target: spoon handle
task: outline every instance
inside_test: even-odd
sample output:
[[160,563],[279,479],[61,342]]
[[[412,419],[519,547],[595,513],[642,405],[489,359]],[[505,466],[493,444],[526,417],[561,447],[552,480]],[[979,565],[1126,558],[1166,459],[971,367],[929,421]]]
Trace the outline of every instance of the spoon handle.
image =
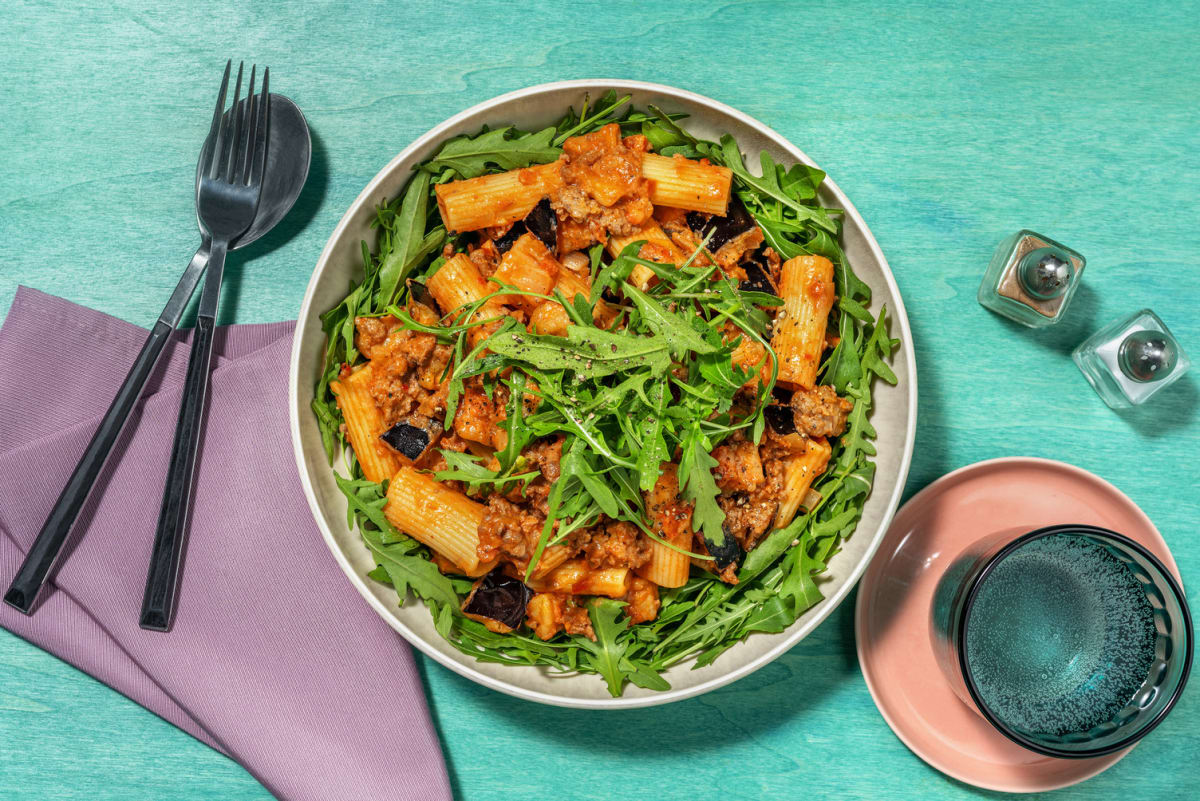
[[182,398],[146,583],[139,625],[144,629],[165,632],[170,630],[176,606],[178,582],[190,517],[195,465],[200,443],[209,384],[216,316],[227,246],[227,242],[213,241],[207,273],[201,296]]
[[197,250],[162,313],[144,343],[138,356],[53,507],[4,597],[5,602],[27,615],[31,614],[35,601],[63,550],[71,529],[134,409],[146,382],[153,372],[162,351],[175,329],[208,261],[208,246],[206,242]]

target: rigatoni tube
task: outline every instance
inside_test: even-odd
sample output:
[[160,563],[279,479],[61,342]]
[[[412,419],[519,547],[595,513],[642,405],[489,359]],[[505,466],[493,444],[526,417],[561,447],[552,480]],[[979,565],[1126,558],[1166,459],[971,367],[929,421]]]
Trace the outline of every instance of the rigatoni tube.
[[447,230],[451,232],[463,232],[504,225],[523,219],[543,197],[550,195],[561,184],[560,161],[552,163],[436,185],[435,190],[440,214]]
[[666,206],[724,216],[727,210],[730,192],[732,173],[728,168],[694,161],[678,156],[663,156],[647,152],[643,157],[642,176],[650,181],[649,196],[654,206]]
[[[552,290],[562,269],[558,262],[540,239],[530,233],[522,234],[509,250],[502,256],[500,264],[493,277],[494,281],[513,286],[525,291],[546,295]],[[542,298],[526,295],[503,295],[499,298],[504,302],[531,311],[543,302]],[[492,286],[493,291],[498,287]]]
[[547,576],[545,582],[548,589],[558,592],[583,595],[600,595],[616,598],[624,596],[629,588],[630,572],[628,568],[613,568],[591,569],[585,560],[572,560],[564,563]]
[[485,510],[484,506],[471,500],[464,495],[438,482],[432,477],[409,467],[401,467],[389,483],[384,513],[393,526],[416,539],[450,560],[467,575],[476,576],[488,571],[490,565],[481,564],[478,555],[479,536],[478,531]]
[[372,366],[368,364],[359,368],[344,380],[330,382],[330,386],[345,421],[347,435],[365,477],[372,482],[380,482],[391,477],[401,465],[395,454],[380,438],[386,429],[384,418],[369,390],[369,383],[372,377]]
[[791,522],[798,510],[813,481],[824,472],[831,455],[831,448],[824,438],[806,439],[804,450],[787,457],[784,463],[783,485],[778,508],[774,522],[775,528],[782,528]]
[[[654,486],[645,496],[647,515],[654,531],[659,537],[677,548],[687,551],[691,550],[693,536],[692,525],[692,506],[680,499],[676,465],[668,463],[662,466],[662,471]],[[690,559],[687,554],[666,546],[659,542],[650,540],[650,559],[636,571],[641,577],[663,587],[680,587],[688,581]]]
[[832,263],[823,256],[800,255],[783,263],[780,291],[784,304],[777,318],[771,345],[779,358],[778,383],[810,389],[814,387],[826,339],[825,335],[828,316],[835,300]]

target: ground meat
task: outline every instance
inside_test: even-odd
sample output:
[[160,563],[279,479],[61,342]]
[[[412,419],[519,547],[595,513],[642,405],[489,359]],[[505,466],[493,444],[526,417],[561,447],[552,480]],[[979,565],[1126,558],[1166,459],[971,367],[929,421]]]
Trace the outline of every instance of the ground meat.
[[524,571],[537,546],[545,518],[493,494],[489,499],[478,531],[480,540],[477,551],[481,562],[488,562],[499,557],[505,558]]
[[569,634],[580,634],[595,642],[596,638],[587,608],[577,604],[573,597],[567,599],[562,616],[563,629]]
[[578,250],[594,242],[605,242],[609,235],[624,236],[633,232],[653,214],[648,183],[641,175],[642,154],[648,149],[648,142],[641,135],[620,139],[619,125],[610,124],[593,133],[568,139],[564,144],[563,183],[551,196],[551,205],[560,219],[560,251]]
[[725,513],[724,530],[735,537],[745,550],[750,550],[772,525],[783,489],[784,463],[778,457],[781,445],[773,435],[765,438],[760,446],[739,438],[729,441],[713,449],[713,456],[718,462],[712,473],[722,494],[716,499]]
[[718,464],[712,471],[717,485],[724,494],[738,492],[747,493],[752,492],[761,486],[764,480],[763,467],[758,451],[758,447],[752,443],[744,440],[734,440],[716,447],[711,454]]
[[385,424],[389,427],[399,420],[412,414],[418,414],[432,418],[439,417],[444,411],[448,384],[440,385],[434,374],[439,375],[450,355],[445,346],[438,346],[434,335],[397,328],[387,335],[383,343],[373,347],[371,360],[372,378],[369,388],[373,398],[383,413]]
[[478,247],[472,248],[467,255],[483,277],[488,277],[494,274],[500,262],[500,254],[491,240],[486,240]]
[[826,385],[820,385],[810,390],[798,389],[793,393],[790,403],[794,416],[797,429],[810,437],[832,437],[841,435],[845,429],[846,419],[853,406],[852,402],[838,396],[834,388]]
[[766,464],[763,483],[752,491],[718,496],[718,503],[726,515],[724,530],[735,537],[745,550],[749,551],[770,528],[777,513],[783,486],[784,462],[772,461]]
[[388,336],[399,324],[399,320],[389,315],[382,317],[359,317],[355,319],[355,347],[369,359],[375,358],[375,353],[385,342]]
[[647,198],[631,199],[613,207],[604,207],[579,187],[565,184],[551,199],[552,206],[563,220],[562,246],[578,250],[596,242],[606,241],[609,235],[626,236],[636,231],[649,216],[652,206]]
[[651,554],[649,540],[634,526],[627,522],[619,521],[575,533],[570,540],[570,545],[573,550],[580,551],[591,569],[618,568],[636,569],[646,562]]
[[563,439],[560,435],[552,438],[540,440],[533,443],[522,452],[530,467],[539,471],[544,479],[551,484],[559,478]]
[[507,497],[515,503],[524,503],[537,511],[545,517],[548,513],[548,496],[553,485],[560,475],[559,463],[561,458],[562,437],[554,437],[534,442],[522,452],[522,456],[527,460],[529,469],[536,470],[542,474],[523,485],[517,484],[510,489]]
[[453,346],[446,344],[436,344],[432,351],[418,369],[418,382],[425,390],[436,391],[442,388],[442,379],[447,365],[453,353]]

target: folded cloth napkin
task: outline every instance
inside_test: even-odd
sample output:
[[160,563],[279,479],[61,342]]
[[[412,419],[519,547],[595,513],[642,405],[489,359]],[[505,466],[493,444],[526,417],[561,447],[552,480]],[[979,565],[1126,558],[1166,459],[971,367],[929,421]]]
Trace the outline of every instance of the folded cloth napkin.
[[[138,628],[139,611],[188,354],[183,338],[171,344],[141,406],[78,523],[73,545],[31,618],[0,603],[0,625],[83,670],[243,765],[278,798],[304,800],[447,799],[451,796],[444,763],[410,649],[357,595],[328,552],[311,518],[297,478],[287,422],[287,382],[292,323],[227,327],[217,336],[207,424],[197,470],[193,516],[176,620],[168,635]],[[33,290],[20,288],[0,332],[0,584],[6,588],[144,340],[146,330]]]

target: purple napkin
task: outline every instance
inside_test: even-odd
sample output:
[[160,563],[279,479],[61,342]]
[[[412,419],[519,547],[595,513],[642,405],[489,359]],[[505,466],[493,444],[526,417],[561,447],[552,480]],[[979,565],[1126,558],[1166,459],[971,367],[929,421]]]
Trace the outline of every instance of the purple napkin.
[[[450,799],[446,770],[409,647],[356,594],[327,550],[307,508],[296,474],[287,421],[287,379],[292,323],[232,326],[218,333],[207,425],[196,476],[196,498],[176,620],[171,634],[144,632],[136,624],[189,349],[180,341],[170,345],[142,406],[78,523],[74,546],[31,619],[0,604],[0,625],[60,657],[236,760],[280,799]],[[133,325],[27,288],[20,288],[0,332],[0,583],[6,588],[147,334]]]

